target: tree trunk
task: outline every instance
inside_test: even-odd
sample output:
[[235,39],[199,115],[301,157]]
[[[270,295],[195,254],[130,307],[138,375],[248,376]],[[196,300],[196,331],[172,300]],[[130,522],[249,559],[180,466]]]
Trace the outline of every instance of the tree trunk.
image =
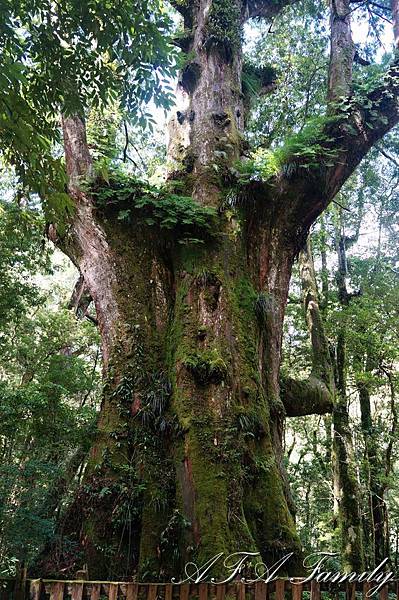
[[[292,264],[308,234],[309,227],[334,196],[371,146],[399,120],[395,99],[385,101],[390,79],[374,91],[373,101],[383,96],[387,118],[368,130],[369,113],[354,109],[348,118],[359,135],[342,127],[342,115],[333,123],[328,119],[321,133],[319,163],[293,154],[269,179],[240,188],[235,205],[227,206],[226,192],[234,181],[234,163],[241,155],[244,114],[241,43],[243,21],[250,17],[273,17],[293,0],[174,0],[173,4],[183,17],[185,35],[179,40],[188,57],[176,90],[179,104],[169,125],[169,190],[185,195],[190,196],[197,210],[206,208],[214,214],[211,231],[202,245],[180,240],[158,226],[142,223],[136,206],[131,221],[118,220],[117,198],[109,190],[107,206],[100,207],[81,180],[94,177],[83,120],[76,116],[64,118],[64,143],[70,195],[76,205],[69,229],[64,236],[52,226],[50,235],[77,265],[96,308],[104,363],[104,394],[96,441],[93,445],[82,491],[68,512],[64,532],[83,548],[82,562],[88,562],[90,578],[130,576],[137,571],[141,578],[160,578],[178,574],[187,560],[206,561],[217,553],[258,549],[267,563],[292,551],[291,571],[299,566],[300,551],[282,459],[282,434],[285,415],[322,414],[331,409],[330,382],[318,379],[324,373],[316,371],[308,386],[288,381],[280,398],[279,375],[282,328]],[[346,1],[333,3],[329,100],[333,101],[350,90],[352,45]],[[335,149],[336,161],[325,160]],[[347,457],[338,456],[338,464],[345,465]]]
[[[179,575],[187,561],[205,562],[219,552],[260,551],[267,564],[292,551],[293,557],[287,567],[295,571],[299,567],[300,547],[289,505],[289,497],[281,460],[284,408],[280,399],[278,382],[283,319],[291,271],[298,241],[287,242],[283,220],[277,221],[269,207],[251,202],[251,212],[242,214],[239,223],[220,210],[217,214],[217,236],[203,245],[179,244],[153,227],[123,223],[113,210],[96,208],[90,193],[81,190],[80,177],[90,177],[92,169],[82,120],[77,117],[64,118],[64,138],[70,193],[77,206],[69,236],[57,242],[78,266],[95,304],[102,341],[105,385],[98,430],[81,493],[69,511],[65,533],[79,537],[91,578],[130,576],[137,571],[140,578],[162,578]],[[186,108],[179,107],[171,120],[169,154],[174,167],[169,180],[181,179],[198,205],[221,206],[229,167],[239,157],[243,119],[241,84],[240,5],[233,1],[226,7],[203,0],[186,12],[186,24],[193,28],[188,50],[193,59],[180,76],[179,94]],[[219,39],[226,18],[230,22],[231,32]]]
[[371,555],[372,566],[376,566],[385,558],[389,556],[389,542],[387,522],[387,509],[384,497],[386,492],[386,485],[384,481],[384,466],[378,454],[378,441],[372,418],[370,397],[370,393],[366,381],[361,381],[357,385],[359,395],[361,414],[361,425],[365,446],[365,465],[368,478],[369,504],[370,513],[369,518],[370,527]]
[[[284,410],[279,397],[278,379],[283,317],[294,250],[279,240],[279,230],[255,245],[253,240],[260,237],[257,224],[245,222],[241,233],[223,214],[219,218],[220,241],[203,246],[172,246],[148,228],[125,226],[113,214],[102,215],[88,207],[89,200],[80,193],[73,229],[73,255],[95,301],[102,340],[106,383],[97,440],[92,450],[83,494],[78,501],[82,514],[82,538],[91,578],[109,574],[110,556],[121,561],[121,577],[138,568],[141,576],[177,575],[188,560],[204,562],[219,552],[259,550],[267,563],[293,550],[298,560],[299,546],[292,517],[288,508],[281,462],[281,436]],[[128,509],[120,505],[122,500],[130,506],[129,522],[115,523],[115,513]],[[268,263],[263,265],[258,254],[268,248]],[[97,250],[88,258],[88,246]]]
[[[344,333],[340,331],[338,335],[336,358],[336,377],[334,377],[334,363],[332,358],[320,308],[311,245],[309,238],[305,249],[301,251],[299,261],[305,312],[312,345],[312,372],[307,383],[308,386],[317,382],[318,388],[323,386],[325,399],[323,405],[332,407],[333,437],[332,466],[334,486],[334,503],[340,535],[342,560],[345,568],[355,570],[361,569],[364,561],[358,485],[354,464],[351,432],[349,426],[349,417],[346,398],[346,362]],[[341,287],[345,285],[345,272],[342,267],[344,258],[340,256],[340,265],[339,280]]]
[[[346,568],[358,571],[364,567],[364,556],[359,486],[355,463],[351,431],[350,426],[346,387],[346,373],[347,365],[345,332],[342,325],[337,334],[335,369],[336,377],[336,400],[333,412],[333,458],[334,486],[341,540],[343,563]],[[347,266],[346,256],[345,236],[338,233],[337,238],[338,268],[337,275],[338,297],[343,308],[350,301],[346,286]]]

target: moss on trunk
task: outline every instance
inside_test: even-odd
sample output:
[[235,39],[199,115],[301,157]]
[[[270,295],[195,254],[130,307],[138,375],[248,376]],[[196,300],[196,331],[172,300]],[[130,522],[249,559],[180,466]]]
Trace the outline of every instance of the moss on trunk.
[[[223,200],[231,175],[230,168],[239,157],[244,119],[241,79],[241,3],[211,0],[187,1],[183,11],[186,28],[192,30],[187,41],[190,60],[182,72],[177,91],[184,102],[171,119],[169,157],[173,165],[169,185],[179,178],[194,201],[184,205],[204,219],[211,211],[217,236],[199,236],[200,245],[165,234],[158,220],[152,227],[136,217],[143,202],[131,206],[130,221],[121,221],[114,209],[118,201],[109,190],[110,203],[101,207],[73,185],[77,209],[67,249],[83,274],[96,305],[103,342],[106,382],[97,438],[91,454],[81,505],[83,562],[89,562],[89,577],[137,577],[155,580],[180,575],[187,560],[206,561],[219,552],[259,550],[267,563],[292,550],[297,561],[301,552],[289,506],[289,498],[282,465],[282,428],[285,412],[279,397],[279,373],[282,327],[290,275],[298,240],[286,240],[286,213],[274,211],[262,196],[258,215],[255,200],[241,209],[225,211]],[[155,195],[148,200],[154,212],[166,198]],[[75,174],[73,151],[67,157],[70,174]],[[81,125],[70,137],[81,134],[80,148],[86,147]]]
[[267,344],[267,330],[263,320],[257,317],[259,297],[248,255],[245,236],[238,235],[231,222],[221,215],[219,240],[206,247],[192,245],[168,249],[159,238],[148,231],[135,232],[111,216],[100,215],[114,261],[119,320],[109,360],[97,442],[93,448],[86,478],[82,541],[91,576],[98,576],[118,559],[120,568],[107,575],[124,576],[137,570],[140,578],[160,579],[181,573],[187,560],[204,562],[217,553],[260,550],[266,562],[292,551],[298,557],[301,551],[289,509],[272,431],[272,410],[278,390],[270,397],[267,392],[275,385],[268,377],[274,373],[260,363],[260,348]]

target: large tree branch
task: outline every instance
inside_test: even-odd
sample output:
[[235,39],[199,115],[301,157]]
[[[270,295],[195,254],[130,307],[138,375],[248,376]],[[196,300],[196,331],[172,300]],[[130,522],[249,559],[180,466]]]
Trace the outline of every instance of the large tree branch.
[[[109,352],[112,347],[119,315],[119,309],[116,301],[115,290],[117,286],[114,265],[114,259],[111,254],[106,235],[101,225],[97,222],[91,197],[81,183],[91,179],[93,175],[93,162],[88,148],[84,121],[78,115],[63,117],[63,131],[66,167],[68,176],[68,190],[75,203],[75,209],[67,236],[59,237],[54,230],[53,239],[63,252],[69,256],[79,270],[84,280],[86,289],[92,298],[95,305],[99,329],[102,339],[102,351],[104,370],[108,366]],[[93,318],[86,313],[88,319],[97,323]]]
[[281,395],[282,401],[285,407],[287,416],[302,416],[312,414],[325,414],[332,411],[333,407],[335,389],[334,382],[334,374],[328,342],[319,305],[316,280],[310,238],[308,238],[305,248],[301,252],[299,256],[300,273],[305,314],[311,342],[312,352],[312,374],[305,380],[296,380],[292,378],[283,378],[280,384]]
[[331,393],[323,382],[318,378],[311,375],[308,379],[302,380],[297,380],[289,377],[280,379],[280,395],[288,417],[294,417],[305,416],[313,414],[323,415],[332,412],[333,406],[333,398]]
[[309,141],[307,152],[314,146],[316,155],[312,160],[313,164],[309,165],[299,156],[293,156],[290,169],[286,169],[288,175],[278,176],[271,183],[272,189],[281,191],[279,195],[289,198],[290,207],[280,201],[281,216],[290,235],[294,235],[299,242],[307,232],[311,225],[334,198],[344,184],[372,147],[376,145],[399,121],[399,60],[396,60],[385,75],[383,83],[368,94],[361,98],[348,97],[346,107],[339,109],[335,115],[330,114],[318,137],[314,136]]
[[395,62],[386,74],[384,83],[375,89],[362,100],[355,102],[346,119],[341,121],[334,132],[337,146],[337,157],[334,161],[334,165],[327,169],[325,176],[325,198],[328,203],[336,194],[370,149],[380,141],[386,133],[399,123],[399,62]]
[[[307,228],[334,197],[371,148],[377,144],[399,121],[399,0],[391,0],[391,7],[396,56],[394,61],[383,78],[382,83],[369,93],[359,98],[351,97],[350,90],[352,59],[353,45],[350,29],[349,15],[342,11],[342,20],[332,19],[332,33],[329,87],[329,100],[336,100],[342,96],[342,92],[346,92],[347,106],[342,106],[335,111],[336,121],[327,123],[321,137],[329,142],[319,140],[321,146],[325,148],[327,154],[335,151],[336,156],[330,162],[320,155],[321,168],[316,176],[321,191],[315,199],[315,194],[309,194],[309,204],[302,207],[302,214],[305,218],[305,224]],[[339,3],[342,10],[349,9],[349,0],[331,0]],[[334,163],[327,168],[321,164]]]
[[[309,140],[304,144],[304,131],[298,137],[297,150],[287,158],[278,175],[270,179],[263,188],[263,194],[276,200],[276,219],[280,220],[287,232],[287,236],[296,240],[298,252],[311,225],[334,198],[346,181],[369,151],[374,146],[399,122],[399,0],[392,0],[392,14],[394,33],[396,44],[396,57],[379,84],[371,92],[357,95],[349,93],[342,98],[341,91],[350,90],[351,61],[346,60],[353,50],[348,17],[343,14],[340,22],[337,14],[332,27],[336,29],[331,55],[330,76],[329,106],[324,125],[317,134],[314,129],[310,128]],[[295,147],[295,139],[290,146]],[[340,38],[342,44],[337,43]]]
[[355,54],[355,48],[352,38],[350,18],[350,4],[349,0],[331,0],[330,19],[330,57],[328,87],[328,99],[330,102],[349,95],[352,78],[352,67]]

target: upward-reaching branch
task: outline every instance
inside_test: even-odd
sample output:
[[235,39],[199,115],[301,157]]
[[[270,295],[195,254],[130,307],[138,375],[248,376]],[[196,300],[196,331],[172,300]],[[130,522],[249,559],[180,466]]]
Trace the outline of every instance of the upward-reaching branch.
[[86,293],[90,294],[96,307],[99,329],[102,336],[102,347],[104,370],[107,365],[109,357],[109,349],[112,345],[118,313],[118,309],[115,299],[113,290],[117,284],[108,243],[105,233],[93,217],[93,206],[90,196],[81,189],[82,180],[88,180],[93,174],[93,163],[87,143],[85,123],[78,115],[63,117],[62,124],[66,166],[68,177],[68,190],[75,203],[75,211],[73,217],[73,225],[68,236],[58,240],[56,232],[54,241],[67,254],[77,267],[85,283]]
[[350,4],[349,0],[331,0],[331,4],[330,25],[331,29],[330,44],[330,58],[328,88],[328,99],[330,102],[349,95],[352,78],[352,68],[355,51],[352,36],[350,18]]
[[68,187],[71,192],[76,192],[79,187],[79,179],[92,175],[93,163],[89,150],[86,137],[86,131],[84,122],[78,115],[63,117],[62,121],[65,156],[68,179]]

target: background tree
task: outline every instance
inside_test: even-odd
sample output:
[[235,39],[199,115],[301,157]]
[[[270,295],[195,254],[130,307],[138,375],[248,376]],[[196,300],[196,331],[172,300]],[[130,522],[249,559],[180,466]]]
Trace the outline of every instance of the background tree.
[[54,284],[56,276],[50,262],[51,257],[50,248],[43,249],[43,234],[44,220],[38,211],[3,200],[0,205],[1,274],[0,285],[0,365],[0,565],[5,568],[12,567],[15,559],[31,564],[45,543],[54,539],[55,526],[65,503],[80,481],[87,452],[95,430],[96,402],[98,375],[94,367],[98,350],[98,336],[94,327],[76,320],[66,308],[65,289],[45,293],[45,282],[51,280]]
[[[389,489],[396,477],[395,461],[390,460],[396,442],[395,367],[396,359],[391,353],[396,352],[394,340],[397,322],[391,311],[392,294],[396,294],[397,282],[392,266],[396,261],[391,252],[392,234],[395,238],[395,225],[391,222],[387,228],[381,225],[381,197],[391,196],[380,173],[394,174],[388,162],[374,168],[367,162],[362,168],[357,179],[353,180],[340,195],[339,201],[345,209],[339,207],[327,215],[327,224],[324,218],[321,228],[315,232],[314,239],[320,261],[319,280],[327,290],[328,310],[323,305],[323,320],[332,350],[345,340],[345,385],[347,390],[346,427],[354,452],[349,464],[353,470],[355,485],[359,489],[357,502],[352,502],[352,508],[358,508],[362,523],[366,565],[375,566],[393,550],[389,521]],[[329,464],[330,430],[328,425],[325,435],[311,446],[307,443],[302,458],[311,462],[319,476],[325,478]],[[332,517],[334,497],[331,483],[323,486],[323,499],[329,507],[321,521],[317,521],[321,512],[316,507],[314,517],[309,517],[307,506],[304,519],[316,518],[316,527],[323,527],[317,543],[324,536],[329,547],[336,542],[328,531],[333,525]],[[342,305],[342,278],[334,276],[337,264],[340,269],[343,262],[337,261],[330,270],[327,265],[336,252],[337,233],[342,248],[345,239],[345,252],[347,303]],[[367,233],[369,244],[366,250],[359,240],[371,226],[377,233],[373,238]],[[337,533],[352,526],[348,516],[340,521]],[[295,478],[305,475],[299,464],[295,469]],[[313,439],[308,423],[304,438]],[[344,486],[343,490],[350,501],[350,486]],[[352,213],[347,210],[348,206],[359,208]],[[378,366],[386,362],[388,369]],[[379,288],[383,281],[384,292]],[[366,498],[365,503],[358,498]],[[381,428],[383,418],[385,426]],[[295,432],[298,426],[293,424]],[[299,507],[303,500],[298,500]]]

